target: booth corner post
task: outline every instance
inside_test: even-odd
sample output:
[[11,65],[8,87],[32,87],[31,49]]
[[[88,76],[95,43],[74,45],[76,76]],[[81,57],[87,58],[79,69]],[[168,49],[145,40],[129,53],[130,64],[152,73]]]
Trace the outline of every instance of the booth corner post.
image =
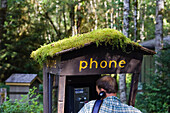
[[138,82],[140,73],[133,73],[131,83],[130,92],[129,96],[128,105],[135,106],[135,100],[138,88]]
[[47,70],[46,63],[44,63],[43,68],[43,112],[45,113],[49,113],[49,99],[48,101],[49,97],[48,93],[49,91],[49,87],[47,87],[49,83],[47,82],[49,82],[48,78],[48,74]]

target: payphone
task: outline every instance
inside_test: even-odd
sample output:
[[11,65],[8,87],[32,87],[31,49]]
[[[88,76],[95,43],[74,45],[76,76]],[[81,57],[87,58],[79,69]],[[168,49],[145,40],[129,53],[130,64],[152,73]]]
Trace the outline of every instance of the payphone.
[[89,101],[89,87],[83,87],[81,88],[74,88],[74,111],[75,113],[79,111],[84,105],[86,103]]
[[95,100],[97,98],[96,85],[95,87],[96,81],[99,77],[100,79],[100,75],[91,75],[91,77],[89,76],[83,76],[67,77],[66,80],[67,84],[66,88],[65,107],[65,113],[77,113],[84,105],[85,104],[91,100]]

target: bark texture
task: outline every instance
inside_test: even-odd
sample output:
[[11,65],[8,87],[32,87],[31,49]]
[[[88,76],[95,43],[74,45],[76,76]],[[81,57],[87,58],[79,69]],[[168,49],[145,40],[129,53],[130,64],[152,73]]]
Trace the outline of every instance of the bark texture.
[[120,99],[122,103],[126,103],[127,98],[126,97],[126,74],[119,74],[119,89],[120,95]]
[[[124,5],[123,20],[123,34],[127,37],[129,37],[129,18],[130,4],[130,0],[124,0]],[[120,74],[119,77],[119,84],[120,98],[121,102],[126,103],[127,98],[126,97],[126,74]]]
[[[155,52],[157,52],[157,56],[159,56],[159,52],[163,47],[163,16],[164,4],[164,0],[156,0],[156,18],[155,33]],[[160,64],[156,59],[155,64],[156,69],[155,67],[155,73],[157,73],[158,69],[157,71],[158,66],[160,66],[163,64]]]
[[137,39],[137,3],[138,5],[137,0],[134,0],[134,40],[136,43]]
[[124,0],[124,6],[123,19],[123,34],[127,37],[129,36],[129,32],[128,34],[129,28],[129,18],[130,4],[130,0]]
[[155,33],[155,51],[157,52],[161,50],[163,46],[163,42],[162,44],[163,40],[163,16],[164,4],[164,0],[156,0],[156,18]]
[[[145,0],[141,0],[141,3],[139,4],[140,14],[140,22],[141,20],[140,29],[140,36],[141,42],[143,42],[145,38],[144,33],[145,33],[144,29],[145,25],[144,24],[146,16],[145,14],[146,10],[145,12],[146,8],[146,4],[145,6],[144,1]],[[143,6],[140,5],[144,4]]]

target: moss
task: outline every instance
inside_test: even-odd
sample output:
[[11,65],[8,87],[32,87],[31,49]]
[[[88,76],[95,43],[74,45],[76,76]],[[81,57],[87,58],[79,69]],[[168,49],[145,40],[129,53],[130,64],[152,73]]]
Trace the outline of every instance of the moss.
[[126,45],[129,44],[133,45],[131,46],[138,45],[137,43],[132,42],[129,38],[125,37],[122,33],[116,30],[107,28],[105,29],[100,29],[87,33],[79,35],[78,35],[60,40],[56,42],[51,43],[47,45],[44,45],[39,48],[31,53],[31,58],[33,58],[41,64],[42,63],[48,58],[46,57],[53,57],[55,53],[68,49],[75,47],[76,48],[82,48],[85,44],[92,43],[96,43],[97,46],[102,43],[103,43],[104,41],[105,45],[109,44],[115,47],[115,46],[119,47],[119,46],[124,50],[126,49]]

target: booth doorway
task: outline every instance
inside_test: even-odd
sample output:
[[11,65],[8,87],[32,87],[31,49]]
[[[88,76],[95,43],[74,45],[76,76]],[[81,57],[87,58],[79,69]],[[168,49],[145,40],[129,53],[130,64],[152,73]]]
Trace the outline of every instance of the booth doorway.
[[84,105],[86,103],[91,100],[93,100],[97,99],[96,84],[97,79],[98,79],[102,76],[100,75],[89,75],[91,76],[87,75],[89,76],[67,76],[66,79],[66,85],[67,83],[66,87],[65,108],[65,113],[77,113]]

